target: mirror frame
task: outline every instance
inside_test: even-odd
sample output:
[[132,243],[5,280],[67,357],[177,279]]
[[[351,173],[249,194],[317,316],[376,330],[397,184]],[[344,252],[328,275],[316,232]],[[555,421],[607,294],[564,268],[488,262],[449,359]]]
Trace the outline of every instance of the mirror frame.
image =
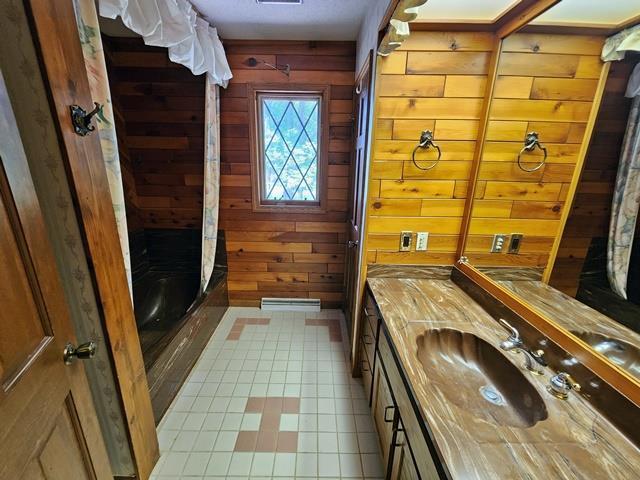
[[[521,29],[538,16],[559,2],[561,0],[539,0],[529,3],[528,7],[496,29],[494,48],[491,56],[487,84],[469,181],[456,257],[460,259],[455,267],[496,299],[525,319],[528,323],[577,359],[587,368],[635,404],[640,407],[640,381],[620,367],[612,363],[604,356],[511,291],[497,283],[467,262],[464,253],[469,232],[476,188],[489,118],[489,113],[494,91],[503,39]],[[607,62],[603,67],[599,78],[594,101],[587,123],[584,140],[581,146],[564,209],[561,216],[559,230],[553,244],[549,260],[545,269],[542,281],[547,283],[551,273],[576,191],[601,103],[602,95],[609,72],[611,63]]]

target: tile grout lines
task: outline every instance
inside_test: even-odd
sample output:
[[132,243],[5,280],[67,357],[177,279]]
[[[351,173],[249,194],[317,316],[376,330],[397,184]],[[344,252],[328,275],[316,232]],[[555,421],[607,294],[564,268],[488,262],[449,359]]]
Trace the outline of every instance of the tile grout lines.
[[263,312],[256,308],[231,307],[227,313],[158,428],[162,455],[152,477],[156,480],[180,479],[265,478],[379,478],[383,476],[377,438],[360,379],[351,378],[348,365],[348,349],[341,339],[347,338],[341,311],[324,310],[318,313],[284,312]]

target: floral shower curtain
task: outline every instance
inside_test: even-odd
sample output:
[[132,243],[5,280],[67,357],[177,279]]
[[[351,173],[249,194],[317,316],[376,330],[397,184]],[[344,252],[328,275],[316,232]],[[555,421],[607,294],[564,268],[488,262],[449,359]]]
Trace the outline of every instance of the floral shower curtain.
[[627,299],[627,279],[630,259],[634,238],[635,228],[640,205],[640,64],[638,64],[631,75],[625,96],[633,98],[619,164],[612,204],[612,212],[608,245],[607,260],[607,271],[612,290],[623,298]]
[[220,146],[219,141],[220,133],[219,86],[211,81],[208,76],[206,84],[205,109],[205,148],[204,171],[203,202],[202,260],[201,265],[201,283],[200,287],[201,293],[205,291],[214,269],[217,238],[219,202],[220,172]]
[[100,139],[117,226],[129,287],[132,296],[132,288],[130,254],[123,187],[114,118],[103,47],[101,40],[97,14],[94,0],[74,0],[79,35],[83,51],[90,89],[93,100],[103,105],[102,111],[97,115],[97,129]]

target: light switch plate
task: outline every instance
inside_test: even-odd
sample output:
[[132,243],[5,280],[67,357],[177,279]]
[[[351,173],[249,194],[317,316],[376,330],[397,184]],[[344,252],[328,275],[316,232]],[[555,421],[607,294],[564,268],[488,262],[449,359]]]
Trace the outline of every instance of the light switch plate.
[[402,231],[400,237],[400,245],[399,250],[402,251],[410,251],[411,248],[412,238],[413,235],[411,231]]
[[510,235],[510,239],[508,251],[509,254],[517,254],[519,251],[521,246],[522,240],[524,235],[520,233],[513,233]]
[[415,250],[418,251],[426,251],[427,249],[429,233],[427,232],[418,232],[416,238],[416,245]]
[[506,234],[495,234],[493,238],[493,240],[490,252],[493,253],[499,253],[503,250],[507,236]]

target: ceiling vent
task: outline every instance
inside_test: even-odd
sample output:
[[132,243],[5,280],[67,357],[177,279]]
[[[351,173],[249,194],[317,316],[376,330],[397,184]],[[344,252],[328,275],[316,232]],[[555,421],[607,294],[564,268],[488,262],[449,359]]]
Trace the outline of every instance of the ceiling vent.
[[257,0],[255,1],[259,4],[271,4],[290,5],[301,5],[303,2],[303,0]]

